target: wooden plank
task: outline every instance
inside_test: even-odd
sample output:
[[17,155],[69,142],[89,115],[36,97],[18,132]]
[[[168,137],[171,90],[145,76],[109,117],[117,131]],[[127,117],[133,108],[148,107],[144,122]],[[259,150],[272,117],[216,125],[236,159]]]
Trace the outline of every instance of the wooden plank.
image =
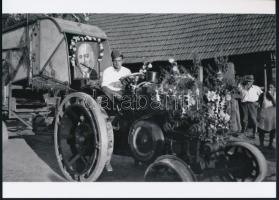
[[20,121],[27,126],[27,128],[32,130],[33,128],[32,129],[32,124],[30,124],[27,122],[21,117],[14,112],[11,112],[11,115],[18,119]]
[[31,112],[29,113],[40,112],[50,112],[48,108],[41,108],[37,109],[31,108],[33,109],[16,109],[15,112],[18,113]]

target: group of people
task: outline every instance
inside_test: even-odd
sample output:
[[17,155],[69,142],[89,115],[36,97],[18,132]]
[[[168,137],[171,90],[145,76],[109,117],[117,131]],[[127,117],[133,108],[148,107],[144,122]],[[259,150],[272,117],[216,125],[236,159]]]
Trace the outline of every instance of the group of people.
[[249,118],[251,119],[251,123],[253,130],[252,136],[250,137],[254,139],[256,137],[256,133],[259,133],[260,146],[264,146],[264,137],[266,132],[270,134],[268,147],[272,149],[272,144],[275,137],[276,123],[276,94],[275,83],[270,82],[268,86],[267,91],[263,91],[259,86],[254,85],[254,75],[246,75],[243,81],[237,85],[240,93],[240,107],[242,111],[242,132],[247,132]]
[[[234,84],[235,84],[237,88],[237,92],[233,93],[232,98],[230,102],[230,114],[231,118],[230,123],[231,127],[231,131],[238,133],[242,133],[255,140],[257,132],[259,134],[260,146],[263,147],[264,143],[265,132],[270,134],[268,147],[272,149],[272,144],[275,137],[276,123],[276,90],[274,81],[269,83],[267,89],[263,90],[258,86],[254,84],[254,75],[248,75],[244,76],[241,80],[235,80],[234,64],[229,63],[227,72],[222,75],[223,81],[229,81]],[[248,128],[249,122],[251,122],[252,134],[248,136]]]
[[[251,122],[253,130],[252,135],[246,135],[254,140],[257,133],[259,133],[260,145],[264,147],[264,139],[265,133],[269,133],[270,135],[269,143],[268,147],[272,148],[272,144],[275,137],[276,123],[276,90],[274,82],[270,82],[268,86],[268,90],[264,91],[258,86],[254,85],[254,75],[246,75],[242,81],[238,83],[236,83],[234,75],[234,64],[229,64],[227,72],[223,74],[222,78],[227,79],[231,79],[237,86],[239,93],[232,95],[232,99],[230,103],[231,126],[231,130],[235,132],[241,132],[247,134],[248,122],[252,121]],[[113,50],[111,54],[112,61],[113,65],[105,69],[103,73],[101,85],[104,91],[109,97],[113,97],[120,98],[122,94],[122,88],[120,78],[131,74],[131,71],[129,69],[122,66],[123,59],[123,55],[117,50]],[[240,111],[242,111],[242,115],[240,115]]]

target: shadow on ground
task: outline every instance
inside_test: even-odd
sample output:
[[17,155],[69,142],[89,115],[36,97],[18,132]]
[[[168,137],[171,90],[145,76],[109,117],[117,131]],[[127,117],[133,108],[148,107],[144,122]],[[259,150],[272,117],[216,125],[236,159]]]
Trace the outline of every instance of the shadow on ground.
[[[44,163],[46,163],[54,172],[53,174],[49,172],[48,177],[49,181],[57,182],[66,181],[63,177],[59,167],[56,159],[54,145],[53,134],[47,134],[43,132],[37,132],[36,134],[29,130],[24,130],[24,127],[17,126],[19,125],[10,123],[9,130],[11,134],[9,138],[23,138],[28,145]],[[144,173],[148,165],[136,165],[133,158],[130,155],[126,141],[123,137],[119,137],[115,137],[115,144],[119,143],[120,140],[123,143],[119,145],[115,145],[114,154],[112,157],[111,163],[113,170],[112,172],[107,172],[105,169],[97,181],[100,182],[140,182],[144,181]],[[267,161],[268,167],[268,172],[267,176],[264,181],[276,181],[276,149],[260,148],[259,147],[258,135],[255,140],[248,142],[257,146],[261,151],[264,155]],[[266,145],[268,142],[268,138],[266,138],[265,143]],[[213,179],[208,181],[214,181]],[[21,131],[17,131],[20,129]]]
[[[30,147],[37,155],[39,157],[56,173],[60,176],[63,177],[63,176],[60,170],[56,159],[53,141],[53,136],[51,135],[25,135],[23,136],[22,136],[26,142]],[[53,175],[52,177],[51,174],[49,178],[53,180],[51,181],[65,181],[61,179],[61,180]]]

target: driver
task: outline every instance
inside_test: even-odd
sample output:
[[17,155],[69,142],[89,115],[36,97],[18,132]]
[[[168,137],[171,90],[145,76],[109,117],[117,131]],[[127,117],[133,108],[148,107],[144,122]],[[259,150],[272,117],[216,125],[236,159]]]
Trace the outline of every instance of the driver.
[[122,96],[122,83],[120,82],[120,78],[124,77],[131,74],[131,72],[129,69],[122,66],[123,59],[123,55],[118,51],[117,50],[113,50],[111,54],[113,65],[105,69],[103,73],[102,81],[101,86],[103,90],[110,99],[111,99],[115,97],[120,100]]

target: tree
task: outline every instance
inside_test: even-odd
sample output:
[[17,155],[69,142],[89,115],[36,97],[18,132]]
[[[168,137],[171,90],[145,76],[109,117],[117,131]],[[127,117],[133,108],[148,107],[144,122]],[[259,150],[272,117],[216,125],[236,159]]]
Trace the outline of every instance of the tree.
[[26,21],[27,19],[30,20],[35,19],[41,17],[52,17],[64,19],[77,22],[83,23],[87,23],[87,22],[89,19],[88,14],[84,13],[73,14],[51,13],[35,14],[31,14],[21,13],[19,14],[3,14],[2,17],[2,30],[19,23]]

